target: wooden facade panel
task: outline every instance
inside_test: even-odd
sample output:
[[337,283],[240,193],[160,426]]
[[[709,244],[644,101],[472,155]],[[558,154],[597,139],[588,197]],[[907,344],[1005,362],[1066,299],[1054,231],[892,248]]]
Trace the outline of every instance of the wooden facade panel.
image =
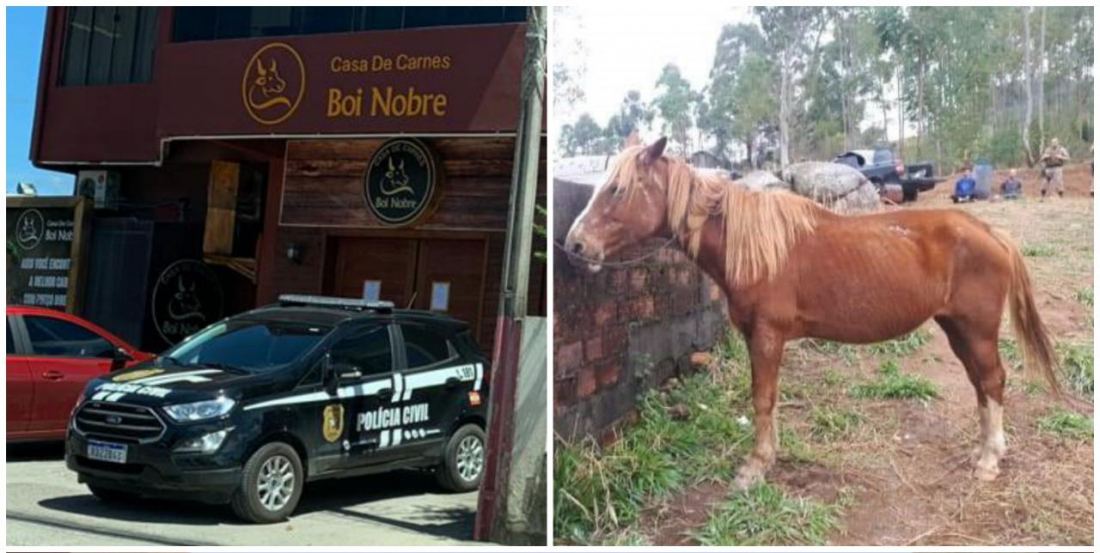
[[[366,207],[363,191],[363,180],[370,158],[384,140],[317,140],[289,141],[287,148],[286,174],[283,190],[280,220],[282,225],[357,228],[385,228]],[[424,141],[439,154],[443,175],[436,209],[416,222],[411,228],[430,230],[445,230],[452,229],[502,231],[506,229],[512,164],[511,158],[506,156],[513,146],[513,139],[469,139],[429,139]]]

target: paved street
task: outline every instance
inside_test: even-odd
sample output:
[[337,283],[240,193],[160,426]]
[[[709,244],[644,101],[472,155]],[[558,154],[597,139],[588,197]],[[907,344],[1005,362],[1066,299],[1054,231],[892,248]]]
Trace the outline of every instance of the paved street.
[[64,468],[61,445],[9,445],[7,451],[7,545],[296,545],[457,545],[470,542],[475,515],[477,493],[449,494],[441,492],[430,474],[407,471],[389,474],[320,482],[307,486],[296,513],[288,522],[271,525],[250,525],[239,522],[228,507],[144,499],[133,506],[117,506],[99,501],[76,481],[76,475]]

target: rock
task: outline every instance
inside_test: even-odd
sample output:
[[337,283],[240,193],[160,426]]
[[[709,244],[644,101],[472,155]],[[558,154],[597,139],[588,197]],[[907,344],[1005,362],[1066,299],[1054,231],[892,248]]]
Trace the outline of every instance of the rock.
[[831,208],[834,212],[844,214],[851,214],[871,212],[878,210],[881,206],[880,196],[876,187],[872,183],[868,182],[866,184],[838,199],[831,205],[826,204],[826,206]]
[[691,366],[695,368],[706,368],[712,363],[713,359],[710,353],[704,352],[696,352],[691,355],[690,360]]
[[882,197],[896,204],[900,204],[903,202],[904,192],[902,186],[898,184],[885,184],[883,187],[883,192]]
[[790,185],[795,193],[814,200],[836,212],[846,214],[874,211],[880,208],[879,194],[876,187],[857,170],[846,165],[828,162],[801,162],[789,166],[781,172],[782,180]]
[[789,190],[790,186],[782,181],[772,173],[767,171],[756,170],[750,172],[735,182],[742,184],[752,191],[762,191],[770,189],[778,189]]

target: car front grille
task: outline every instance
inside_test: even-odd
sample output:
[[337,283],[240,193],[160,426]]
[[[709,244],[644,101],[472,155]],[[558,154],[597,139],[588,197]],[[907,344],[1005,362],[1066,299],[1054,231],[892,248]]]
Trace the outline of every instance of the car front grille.
[[84,404],[76,414],[75,428],[82,433],[93,438],[99,437],[133,443],[151,442],[161,438],[166,428],[161,419],[148,407],[123,404],[91,401]]

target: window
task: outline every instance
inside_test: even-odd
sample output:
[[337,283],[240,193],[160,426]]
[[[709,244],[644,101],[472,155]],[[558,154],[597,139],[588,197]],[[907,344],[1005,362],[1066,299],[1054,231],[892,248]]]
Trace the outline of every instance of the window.
[[11,328],[11,324],[9,320],[6,325],[7,329],[7,346],[7,354],[11,354],[15,353],[15,348],[13,334]]
[[387,326],[368,326],[357,329],[351,334],[339,340],[330,351],[332,366],[356,367],[365,376],[384,374],[392,371],[392,350]]
[[91,85],[147,82],[151,80],[153,55],[155,46],[157,7],[69,7],[61,79],[61,85]]
[[407,367],[413,369],[435,364],[452,358],[453,348],[445,337],[441,336],[427,327],[421,325],[403,324],[401,328],[405,344]]
[[328,328],[297,324],[290,324],[261,321],[237,320],[215,325],[197,334],[163,354],[181,365],[224,365],[254,372],[264,371],[287,365],[303,356],[327,334]]
[[115,347],[109,341],[95,333],[79,325],[66,321],[49,317],[33,316],[25,316],[24,320],[34,354],[45,356],[84,358],[104,357],[113,353]]
[[526,18],[526,8],[521,6],[493,7],[349,7],[176,7],[173,16],[173,40],[177,42],[302,35],[348,32],[524,22]]

